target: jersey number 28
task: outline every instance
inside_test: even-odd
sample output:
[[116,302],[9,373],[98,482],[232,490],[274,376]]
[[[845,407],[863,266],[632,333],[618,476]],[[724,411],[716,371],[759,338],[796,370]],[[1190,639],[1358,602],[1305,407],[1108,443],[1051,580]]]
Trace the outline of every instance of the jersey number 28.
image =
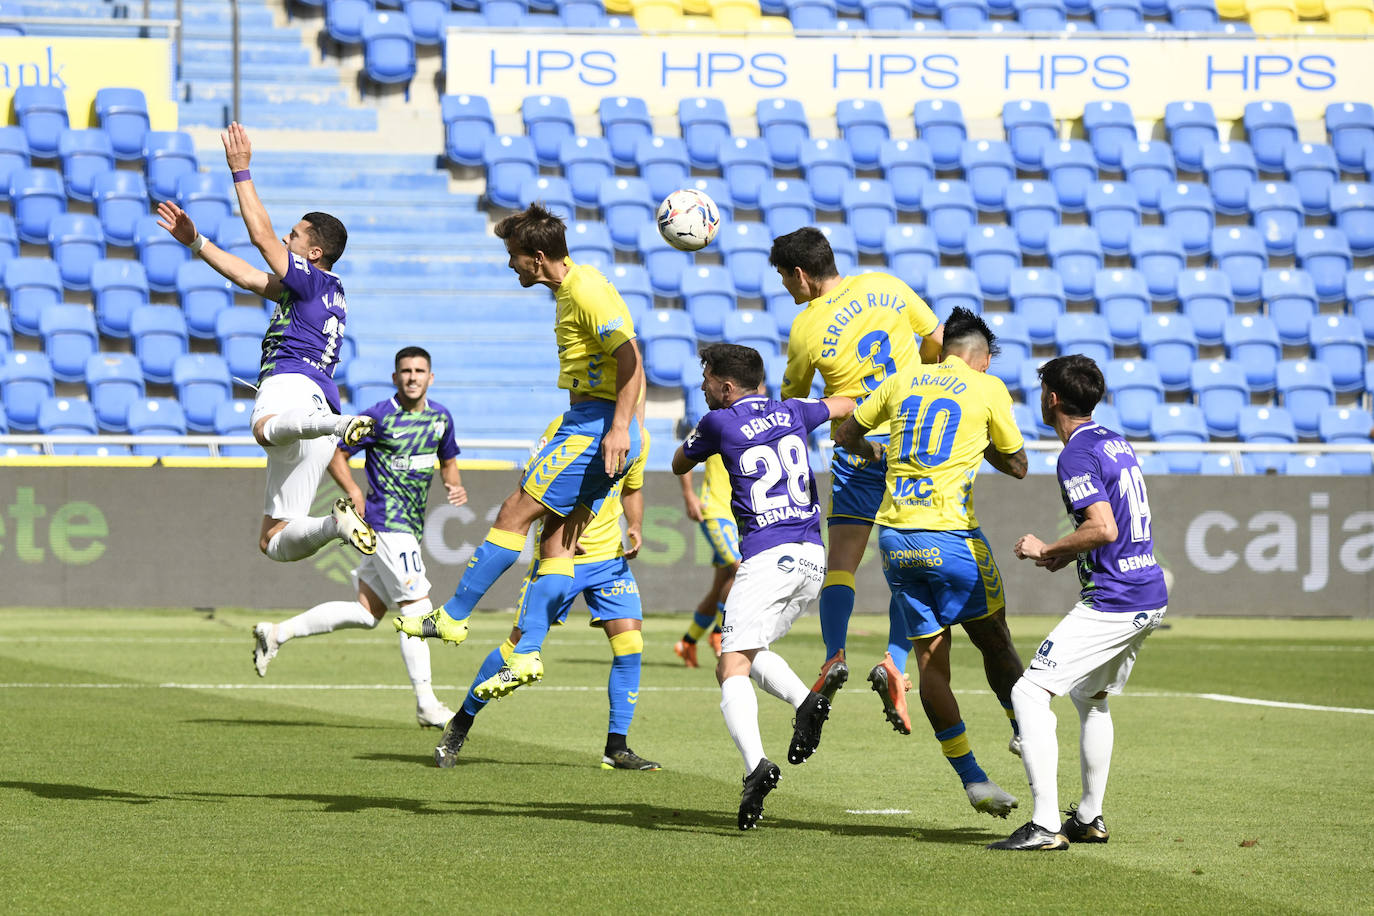
[[[758,478],[751,487],[750,493],[754,514],[782,508],[790,504],[804,507],[811,504],[808,485],[810,474],[807,446],[803,439],[795,434],[789,434],[778,441],[775,446],[758,444],[743,452],[740,458],[740,472],[746,476]],[[788,492],[771,495],[769,491],[785,476]]]

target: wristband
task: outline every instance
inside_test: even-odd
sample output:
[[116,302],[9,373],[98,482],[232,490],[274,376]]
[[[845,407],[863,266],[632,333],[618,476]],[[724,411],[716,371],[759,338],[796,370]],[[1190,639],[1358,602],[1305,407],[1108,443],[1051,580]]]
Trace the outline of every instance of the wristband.
[[197,234],[196,238],[188,246],[192,253],[199,253],[206,243],[207,241],[206,237],[202,234]]
[[251,175],[248,169],[234,171],[232,174],[234,184],[235,183],[251,180]]

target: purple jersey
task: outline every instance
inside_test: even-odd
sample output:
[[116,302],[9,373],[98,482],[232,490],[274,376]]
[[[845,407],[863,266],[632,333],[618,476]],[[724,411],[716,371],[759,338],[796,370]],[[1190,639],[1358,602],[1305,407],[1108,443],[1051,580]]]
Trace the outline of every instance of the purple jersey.
[[271,375],[290,373],[305,375],[319,384],[331,409],[337,414],[340,410],[338,391],[332,377],[337,364],[346,321],[346,305],[343,287],[339,277],[310,264],[306,259],[288,251],[287,271],[281,279],[283,290],[263,341],[259,384]]
[[369,485],[364,518],[377,531],[410,533],[419,538],[423,533],[424,516],[431,479],[438,463],[458,456],[452,415],[440,404],[428,399],[418,410],[406,411],[394,397],[370,407],[362,413],[375,419],[374,433],[355,446],[344,448],[351,455],[366,449],[365,467]]
[[815,483],[809,464],[808,433],[830,419],[828,406],[814,399],[790,399],[780,402],[761,396],[748,396],[725,408],[713,410],[701,419],[684,444],[684,455],[698,462],[719,453],[731,480],[731,507],[739,528],[742,560],[783,543],[820,543],[820,512]]
[[1121,435],[1092,422],[1075,429],[1058,458],[1057,470],[1065,505],[1076,526],[1083,524],[1086,508],[1093,503],[1104,501],[1110,505],[1119,532],[1116,540],[1077,557],[1082,603],[1095,610],[1105,612],[1134,612],[1163,608],[1167,603],[1167,589],[1153,552],[1151,517],[1144,478],[1132,447]]

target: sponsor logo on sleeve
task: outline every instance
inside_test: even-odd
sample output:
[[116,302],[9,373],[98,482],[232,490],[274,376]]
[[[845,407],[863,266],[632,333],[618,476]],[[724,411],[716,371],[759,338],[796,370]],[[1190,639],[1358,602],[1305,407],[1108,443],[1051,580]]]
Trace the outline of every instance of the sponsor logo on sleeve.
[[1062,484],[1070,502],[1076,502],[1094,494],[1098,492],[1091,479],[1090,475],[1084,474],[1068,478]]

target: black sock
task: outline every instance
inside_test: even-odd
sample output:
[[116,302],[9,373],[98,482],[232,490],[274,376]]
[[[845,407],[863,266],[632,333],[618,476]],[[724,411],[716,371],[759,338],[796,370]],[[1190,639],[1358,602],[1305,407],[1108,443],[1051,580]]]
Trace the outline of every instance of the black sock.
[[475,721],[475,716],[461,708],[455,714],[454,718],[455,720],[454,730],[466,733],[471,727]]
[[694,645],[698,642],[696,639],[685,633],[684,633],[680,641],[690,645]]
[[608,733],[605,748],[605,755],[610,756],[617,752],[628,751],[627,740],[627,736],[623,734],[612,733]]

